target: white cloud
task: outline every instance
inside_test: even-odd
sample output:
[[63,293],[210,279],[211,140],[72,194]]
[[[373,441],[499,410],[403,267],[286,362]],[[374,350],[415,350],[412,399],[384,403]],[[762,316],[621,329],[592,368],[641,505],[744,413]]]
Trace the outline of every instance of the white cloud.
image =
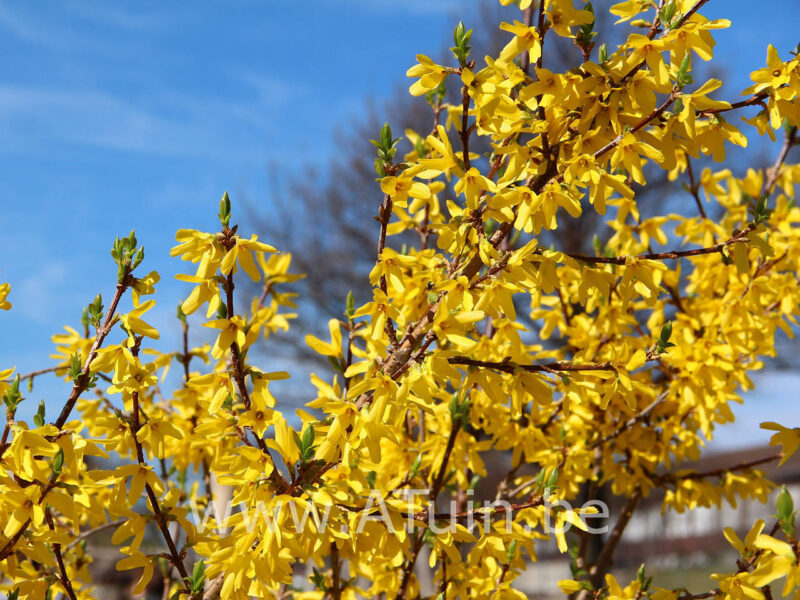
[[257,89],[254,97],[242,99],[232,91],[229,98],[202,97],[178,92],[161,92],[133,101],[99,90],[92,90],[0,84],[0,125],[4,132],[4,151],[37,156],[50,156],[59,150],[52,143],[139,152],[159,156],[168,156],[225,159],[233,160],[263,154],[266,147],[266,134],[271,131],[270,113],[292,96],[291,89],[287,84],[273,83],[270,94],[268,84],[263,81],[263,89]]

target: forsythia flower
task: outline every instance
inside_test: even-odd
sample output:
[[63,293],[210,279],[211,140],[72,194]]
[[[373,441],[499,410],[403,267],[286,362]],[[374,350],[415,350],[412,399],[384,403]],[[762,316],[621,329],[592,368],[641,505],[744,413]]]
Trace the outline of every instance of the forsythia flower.
[[7,301],[8,294],[10,293],[10,286],[8,283],[0,284],[0,310],[5,310],[7,311],[11,309],[12,305],[11,303]]
[[422,95],[436,88],[442,82],[449,72],[448,69],[435,63],[427,56],[419,54],[417,57],[418,64],[408,69],[407,74],[408,77],[419,77],[420,79],[410,86],[409,91],[412,95],[417,96]]

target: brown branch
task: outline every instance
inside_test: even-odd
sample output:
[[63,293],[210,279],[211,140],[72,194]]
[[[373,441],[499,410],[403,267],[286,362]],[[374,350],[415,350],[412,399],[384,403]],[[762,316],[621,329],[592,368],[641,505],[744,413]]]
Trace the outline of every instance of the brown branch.
[[509,361],[502,361],[498,362],[477,360],[466,357],[457,356],[448,358],[448,363],[458,365],[487,368],[500,371],[506,373],[512,374],[519,370],[529,372],[545,372],[590,371],[612,371],[616,369],[613,363],[609,362],[599,363],[578,363],[556,362],[537,364],[520,364]]
[[[77,600],[71,581],[67,573],[61,550],[61,544],[56,542],[51,544],[51,547],[56,559],[57,564],[59,571],[59,579],[61,584],[70,600]],[[50,509],[46,508],[44,513],[45,519],[51,532],[55,530],[55,527]]]
[[690,182],[689,190],[695,201],[699,212],[703,219],[707,219],[707,215],[701,201],[699,194],[699,186],[696,182],[688,152],[685,155],[687,166],[687,172]]
[[710,0],[698,0],[680,19],[677,24],[677,28],[681,26],[693,16],[702,6],[706,4]]
[[105,317],[103,324],[97,329],[96,336],[83,367],[80,375],[74,383],[73,388],[69,397],[54,425],[60,429],[64,426],[79,396],[87,389],[91,379],[90,366],[107,335],[111,330],[114,316],[120,300],[125,291],[131,282],[130,269],[126,269],[121,282],[117,284],[113,298]]
[[[637,487],[628,498],[619,516],[615,526],[592,567],[589,571],[589,580],[595,589],[600,582],[605,572],[613,563],[613,556],[625,530],[641,498],[642,494],[641,488]],[[583,590],[578,596],[579,600],[586,597]]]
[[693,480],[718,477],[724,476],[728,473],[746,470],[764,464],[779,460],[784,457],[782,452],[763,458],[750,461],[745,461],[729,467],[716,469],[703,472],[694,472],[683,475],[678,475],[674,473],[669,473],[655,476],[653,479],[657,486],[685,480]]
[[796,140],[797,127],[790,127],[786,134],[782,148],[775,162],[770,170],[762,191],[762,197],[768,197],[777,180],[780,169],[786,158],[790,149]]
[[189,352],[188,341],[188,324],[184,318],[182,321],[182,336],[183,352],[181,358],[181,362],[184,368],[184,382],[188,382],[190,375],[189,366],[193,355]]
[[[457,436],[460,429],[460,421],[453,421],[440,468],[429,491],[429,501],[435,506],[437,498],[443,485],[449,459],[454,447]],[[402,600],[405,596],[411,575],[423,543],[423,537],[424,531],[420,530],[412,542],[411,554],[409,558],[405,563],[403,569],[403,576],[396,596],[396,600]],[[427,512],[423,511],[426,515],[427,519]]]
[[687,250],[673,251],[616,257],[605,257],[591,256],[580,254],[564,253],[568,256],[575,259],[594,264],[613,264],[622,265],[626,264],[628,260],[671,260],[687,257],[709,254],[718,252],[730,245],[747,241],[745,236],[756,228],[755,223],[750,223],[747,227],[735,233],[732,237],[725,241],[708,247]]
[[766,92],[761,92],[745,100],[731,103],[729,107],[709,109],[697,112],[697,116],[708,116],[742,108],[744,108],[760,104],[769,96]]
[[[190,577],[175,543],[169,530],[168,520],[161,508],[158,498],[150,484],[146,481],[145,488],[158,527],[161,532],[167,546],[172,563],[179,572],[183,586],[190,598],[196,598],[188,584]],[[130,429],[136,450],[138,464],[143,468],[147,468],[143,447],[137,436],[141,427],[140,418],[139,391],[133,391],[131,395],[132,399],[132,411],[130,419]],[[134,357],[138,356],[142,337],[138,337],[131,351]]]
[[[658,107],[654,109],[651,113],[644,117],[630,129],[620,134],[613,140],[595,152],[593,156],[597,159],[620,144],[626,133],[635,133],[643,128],[652,121],[660,117],[672,104],[680,96],[674,89],[664,102]],[[559,181],[563,179],[563,174],[559,179]]]
[[[390,194],[384,194],[384,198],[382,203],[379,208],[378,218],[377,219],[380,224],[380,229],[377,250],[377,259],[380,263],[382,253],[385,247],[388,226],[392,213],[393,202]],[[385,330],[389,339],[390,347],[396,346],[396,331],[392,319],[387,316]],[[388,286],[385,274],[381,274],[379,286],[382,292],[388,297]]]
[[[230,345],[232,373],[241,397],[246,409],[250,410],[251,402],[245,379],[245,375],[241,360],[240,349],[235,339]],[[283,476],[278,470],[277,465],[270,451],[262,437],[253,432],[255,438],[259,448],[270,460],[272,467],[272,471],[269,476],[270,480],[279,491],[286,489],[287,483]],[[231,270],[227,276],[225,285],[226,299],[226,310],[229,320],[234,314],[234,288],[233,271]]]
[[106,523],[91,529],[82,532],[78,535],[65,547],[68,550],[76,545],[81,541],[88,538],[101,531],[123,525],[126,521],[124,518],[116,521]]
[[657,396],[654,401],[639,413],[626,421],[621,427],[597,441],[591,444],[590,448],[597,448],[614,439],[640,422],[648,418],[655,408],[664,402],[669,395],[665,392]]
[[432,342],[436,340],[436,336],[433,332],[429,332],[425,340],[422,345],[418,350],[402,368],[392,375],[392,379],[395,380],[408,370],[413,363],[418,361],[425,353]]
[[221,591],[224,583],[224,574],[220,574],[214,579],[207,583],[207,585],[202,597],[202,600],[217,600],[220,596]]
[[20,381],[23,381],[27,379],[32,379],[40,375],[57,372],[59,370],[66,370],[66,367],[62,366],[56,366],[33,371],[20,376]]
[[[469,110],[470,100],[469,89],[467,85],[462,85],[462,110],[461,129],[459,133],[462,146],[462,150],[464,166],[464,171],[469,171],[471,167],[469,155],[469,144],[471,132],[468,126]],[[474,62],[470,62],[468,68],[474,67]]]
[[330,593],[332,600],[340,600],[342,595],[342,586],[340,578],[340,565],[338,548],[335,542],[331,542],[330,549],[331,547],[331,557],[332,583]]

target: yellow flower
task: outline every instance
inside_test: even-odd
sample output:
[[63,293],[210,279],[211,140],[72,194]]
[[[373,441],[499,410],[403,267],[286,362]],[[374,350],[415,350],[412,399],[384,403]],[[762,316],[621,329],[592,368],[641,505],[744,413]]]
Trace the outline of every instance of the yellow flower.
[[783,445],[782,457],[779,466],[784,464],[800,447],[800,428],[788,428],[774,422],[764,422],[759,426],[763,429],[777,431],[771,437],[770,442],[770,446],[774,446]]
[[182,274],[178,274],[175,279],[197,284],[193,289],[191,293],[181,305],[182,312],[187,315],[193,314],[199,307],[208,302],[207,318],[215,314],[222,303],[219,293],[219,286],[216,280]]
[[171,249],[170,256],[180,256],[184,260],[199,263],[196,277],[206,279],[213,277],[226,253],[216,234],[204,233],[195,230],[181,229],[176,234],[176,239],[181,243]]
[[342,337],[340,327],[340,323],[338,319],[329,319],[329,327],[331,338],[331,343],[326,343],[310,334],[306,335],[305,340],[308,345],[318,353],[325,356],[336,357],[342,355]]
[[494,192],[496,189],[495,183],[482,175],[477,168],[473,167],[455,184],[455,191],[459,194],[464,193],[466,200],[466,205],[469,210],[477,210],[481,192],[486,191]]
[[4,310],[8,311],[12,307],[11,303],[7,301],[7,297],[10,291],[10,284],[4,283],[0,285],[0,310]]
[[502,23],[499,28],[515,35],[503,49],[500,54],[500,59],[506,61],[512,61],[523,52],[528,51],[530,64],[535,63],[541,55],[541,47],[539,35],[535,27],[529,27],[522,23],[515,20],[513,24]]
[[123,329],[128,332],[131,343],[134,335],[141,335],[155,339],[159,339],[160,335],[156,329],[141,319],[141,316],[155,305],[155,300],[149,300],[140,305],[134,301],[134,309],[128,313],[120,315],[120,319]]
[[155,558],[137,551],[132,554],[120,560],[116,564],[117,570],[122,570],[143,569],[142,573],[134,587],[133,594],[141,594],[145,590],[153,575]]
[[263,437],[266,431],[273,422],[275,411],[268,409],[261,408],[255,409],[256,408],[242,412],[239,416],[238,424],[243,427],[250,427],[259,437]]
[[140,428],[136,436],[138,441],[150,449],[154,457],[162,460],[165,456],[165,448],[164,446],[165,436],[180,440],[183,436],[182,432],[170,421],[168,417],[162,410],[158,412],[150,415],[147,420]]
[[362,316],[370,315],[372,319],[372,330],[371,335],[372,339],[378,339],[383,333],[387,318],[397,319],[400,313],[393,307],[389,303],[387,296],[379,289],[375,289],[373,292],[374,301],[361,306],[354,314],[354,318]]
[[425,200],[430,199],[431,195],[430,188],[425,184],[414,180],[406,174],[398,176],[388,176],[383,178],[380,185],[383,192],[391,196],[394,204],[401,207],[406,207],[408,197]]
[[237,236],[234,239],[234,245],[226,254],[220,264],[220,270],[223,275],[227,275],[232,272],[236,273],[237,267],[237,263],[249,276],[254,281],[259,281],[261,276],[254,259],[254,254],[273,253],[278,252],[271,246],[258,241],[256,235],[252,235],[249,240],[245,240]]
[[789,82],[791,74],[791,67],[789,63],[783,63],[780,58],[777,51],[772,44],[768,45],[767,60],[767,67],[753,72],[750,77],[757,84],[749,89],[755,93],[760,92],[765,89],[771,88],[776,90]]
[[416,57],[419,63],[408,69],[406,75],[409,77],[419,77],[420,79],[412,84],[409,89],[410,93],[415,96],[420,96],[438,87],[450,71],[449,69],[435,63],[425,55],[418,54]]
[[230,349],[232,344],[236,343],[240,350],[244,350],[246,341],[245,322],[243,318],[239,316],[233,316],[228,319],[218,319],[206,322],[202,326],[221,330],[212,348],[211,353],[214,358],[219,359]]
[[151,467],[143,465],[131,464],[118,467],[114,470],[114,476],[118,478],[120,485],[124,487],[128,481],[129,487],[127,498],[128,506],[133,507],[139,501],[146,485],[150,486],[158,496],[163,492],[163,487],[158,477]]

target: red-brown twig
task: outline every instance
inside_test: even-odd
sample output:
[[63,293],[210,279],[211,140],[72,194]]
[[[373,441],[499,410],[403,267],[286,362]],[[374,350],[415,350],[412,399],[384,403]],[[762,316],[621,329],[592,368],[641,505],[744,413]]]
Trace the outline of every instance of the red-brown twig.
[[591,256],[579,254],[566,254],[575,259],[590,263],[599,264],[611,264],[624,265],[630,260],[672,260],[687,257],[709,254],[718,252],[728,246],[747,241],[746,235],[755,229],[756,225],[752,223],[725,241],[708,247],[685,250],[676,250],[658,253],[653,253],[630,256],[613,257],[595,256]]
[[59,416],[53,424],[60,429],[64,426],[79,396],[87,389],[91,378],[90,371],[90,366],[107,335],[111,330],[115,313],[122,296],[131,282],[129,269],[124,275],[121,282],[117,284],[113,298],[105,317],[103,324],[97,329],[96,336],[82,369],[81,373],[74,383],[72,391]]

